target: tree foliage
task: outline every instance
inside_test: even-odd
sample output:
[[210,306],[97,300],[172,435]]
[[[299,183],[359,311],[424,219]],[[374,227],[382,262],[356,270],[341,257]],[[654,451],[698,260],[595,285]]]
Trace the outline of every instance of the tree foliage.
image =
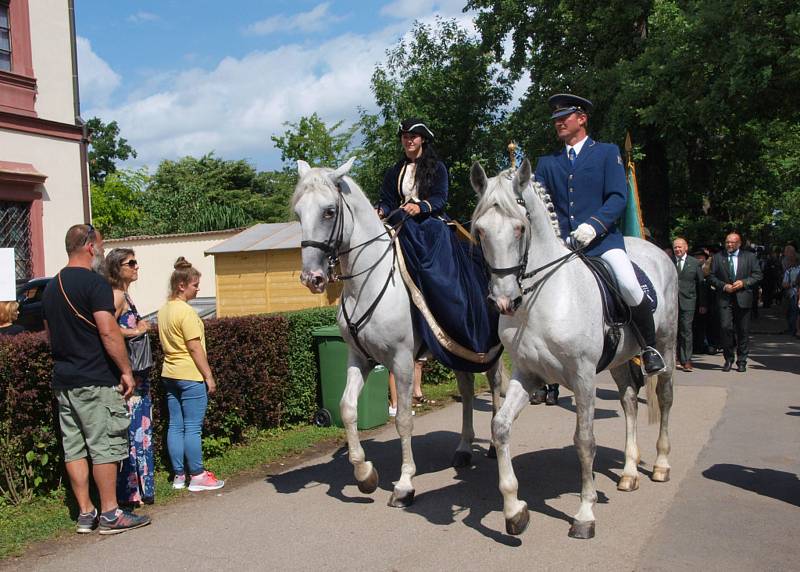
[[101,184],[108,175],[117,171],[116,160],[124,161],[128,159],[137,157],[136,151],[130,146],[125,138],[120,137],[120,130],[116,121],[112,121],[106,124],[96,116],[86,122],[91,137],[88,158],[91,183]]
[[504,150],[508,140],[503,121],[510,94],[510,85],[507,77],[494,66],[491,57],[483,49],[479,39],[471,36],[453,20],[438,19],[434,25],[415,23],[407,40],[402,40],[387,52],[387,58],[373,73],[371,86],[379,109],[377,114],[361,113],[361,129],[363,133],[365,153],[363,164],[357,172],[362,185],[373,197],[377,196],[385,170],[401,155],[396,126],[405,118],[416,115],[426,121],[435,135],[435,148],[450,172],[450,194],[447,211],[455,218],[469,219],[475,202],[474,193],[469,184],[469,170],[472,160],[479,159],[492,171],[504,161]]
[[[556,0],[470,0],[466,7],[481,10],[476,22],[486,46],[513,75],[530,74],[532,85],[514,113],[512,127],[532,155],[557,147],[548,118],[546,98],[553,93],[567,91],[585,95],[596,103],[591,125],[594,136],[621,144],[629,130],[643,159],[639,170],[645,221],[664,242],[672,231],[707,233],[689,236],[695,242],[716,242],[724,230],[736,227],[752,240],[765,240],[778,229],[773,211],[797,193],[797,136],[798,110],[787,94],[798,92],[800,76],[800,7],[788,0],[634,0],[625,3],[563,2]],[[790,152],[776,162],[776,148]],[[507,38],[511,40],[511,55],[504,57]]]
[[91,182],[91,193],[92,219],[94,225],[101,230],[106,237],[111,238],[119,237],[134,233],[139,229],[144,217],[141,205],[141,198],[144,191],[149,182],[149,177],[145,169],[135,171],[129,170],[120,170],[108,175],[103,182]]

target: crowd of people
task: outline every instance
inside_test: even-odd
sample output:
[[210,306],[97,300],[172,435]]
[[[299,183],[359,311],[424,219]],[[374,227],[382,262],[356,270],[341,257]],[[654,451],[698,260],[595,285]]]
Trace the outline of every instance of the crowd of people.
[[[53,358],[52,387],[56,398],[66,472],[79,510],[75,531],[88,534],[99,527],[100,534],[115,534],[150,524],[150,518],[133,511],[155,501],[152,407],[150,383],[153,361],[149,337],[152,325],[139,314],[128,289],[139,277],[139,265],[131,248],[115,248],[105,257],[102,234],[90,224],[77,224],[68,229],[65,240],[68,262],[47,285],[42,297],[43,319]],[[158,313],[158,334],[164,357],[160,378],[165,392],[169,414],[167,446],[173,472],[172,487],[197,492],[222,488],[225,483],[204,467],[202,455],[202,428],[209,396],[216,391],[216,383],[207,359],[204,324],[189,303],[199,293],[200,272],[182,257],[177,260],[169,279],[168,299]],[[18,309],[17,302],[1,302],[0,307],[0,334],[16,335],[21,329],[13,325]],[[100,499],[98,508],[89,494],[90,479],[94,481]]]

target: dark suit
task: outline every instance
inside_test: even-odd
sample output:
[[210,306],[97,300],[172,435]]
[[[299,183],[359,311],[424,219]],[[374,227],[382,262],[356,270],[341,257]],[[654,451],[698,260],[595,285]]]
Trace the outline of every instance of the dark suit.
[[[727,252],[717,252],[712,259],[712,267],[708,279],[716,291],[716,301],[720,317],[720,331],[725,359],[728,362],[733,362],[735,349],[737,364],[746,364],[749,347],[749,331],[751,310],[755,302],[754,290],[762,279],[762,272],[756,256],[751,252],[739,248],[735,276],[730,275]],[[737,280],[742,280],[745,288],[733,293],[724,292],[724,286]]]
[[627,201],[627,181],[619,150],[616,145],[598,142],[587,137],[573,166],[568,158],[565,146],[558,152],[538,158],[534,179],[545,186],[553,201],[558,220],[562,238],[566,237],[582,223],[587,223],[595,229],[597,236],[585,253],[590,256],[599,256],[606,251],[615,248],[625,250],[622,233],[617,229],[616,222],[624,212]]
[[[703,270],[697,259],[693,256],[685,255],[683,269],[678,272],[679,298],[678,345],[678,359],[681,364],[685,364],[691,361],[693,346],[692,328],[696,304],[702,307],[706,306],[706,297]],[[675,259],[676,268],[677,270],[677,259]]]

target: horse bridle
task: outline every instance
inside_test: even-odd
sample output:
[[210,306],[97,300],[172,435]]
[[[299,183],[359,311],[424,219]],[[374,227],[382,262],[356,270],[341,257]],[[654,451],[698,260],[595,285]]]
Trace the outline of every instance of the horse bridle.
[[[527,287],[523,287],[523,281],[532,277],[544,270],[561,262],[566,260],[575,255],[579,255],[588,245],[575,247],[571,237],[567,240],[567,246],[570,250],[568,253],[530,271],[526,271],[530,246],[531,235],[528,233],[524,250],[518,265],[502,268],[495,268],[486,262],[486,265],[492,275],[502,277],[516,273],[516,280],[521,293],[520,297],[514,301],[515,309],[521,302],[521,296],[528,294],[536,288],[535,284]],[[516,203],[524,208],[526,218],[530,224],[531,220],[530,212],[524,199],[521,193],[517,193]]]
[[[346,207],[354,221],[353,211],[343,196],[340,185],[336,184],[336,190],[338,198],[335,218],[329,235],[325,242],[306,240],[301,241],[301,248],[310,247],[322,250],[328,261],[328,281],[332,282],[349,280],[366,273],[377,267],[390,251],[393,253],[392,265],[382,288],[378,295],[369,307],[358,320],[354,321],[348,313],[343,298],[341,302],[342,313],[350,333],[358,348],[369,360],[374,361],[359,340],[358,334],[362,327],[371,317],[388,288],[395,270],[397,255],[393,245],[397,237],[397,232],[402,226],[409,215],[404,216],[398,223],[376,236],[366,241],[342,251],[340,249],[343,242],[344,220],[342,205]],[[336,269],[340,256],[364,247],[378,240],[385,235],[390,235],[389,246],[373,265],[355,274],[341,275],[336,273]]]

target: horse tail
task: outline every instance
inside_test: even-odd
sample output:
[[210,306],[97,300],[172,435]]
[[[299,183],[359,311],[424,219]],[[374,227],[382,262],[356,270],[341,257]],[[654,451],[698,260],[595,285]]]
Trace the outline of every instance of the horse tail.
[[658,381],[658,375],[647,376],[646,385],[646,396],[648,408],[648,424],[652,425],[660,421],[660,410],[656,388]]

